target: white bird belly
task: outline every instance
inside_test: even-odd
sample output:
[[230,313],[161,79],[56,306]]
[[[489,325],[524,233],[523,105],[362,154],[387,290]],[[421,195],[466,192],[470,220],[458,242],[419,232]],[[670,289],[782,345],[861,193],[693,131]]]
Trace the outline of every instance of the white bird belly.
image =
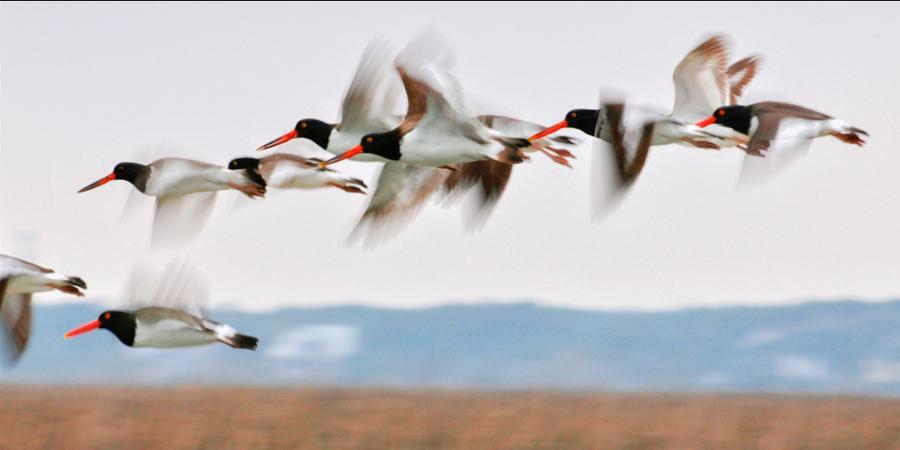
[[163,170],[153,170],[146,186],[145,193],[152,196],[181,195],[199,192],[208,192],[229,189],[224,179],[223,169],[217,167],[199,168],[184,164],[180,166],[169,165]]
[[281,189],[312,189],[326,187],[331,178],[327,172],[311,169],[297,167],[283,166],[275,167],[267,182],[270,187]]
[[49,280],[45,274],[24,273],[10,277],[6,290],[11,293],[33,293],[50,291],[54,289],[47,284],[53,281]]
[[461,137],[451,137],[436,140],[426,139],[416,139],[412,133],[406,137],[413,137],[409,140],[404,139],[404,144],[401,150],[401,161],[413,165],[428,167],[439,167],[452,164],[477,161],[487,159],[487,155],[496,154],[504,149],[504,145],[491,141],[484,144],[480,144],[467,138]]
[[133,347],[165,348],[199,346],[213,343],[218,341],[215,335],[197,328],[192,327],[182,322],[174,320],[164,320],[156,322],[144,323],[138,320]]

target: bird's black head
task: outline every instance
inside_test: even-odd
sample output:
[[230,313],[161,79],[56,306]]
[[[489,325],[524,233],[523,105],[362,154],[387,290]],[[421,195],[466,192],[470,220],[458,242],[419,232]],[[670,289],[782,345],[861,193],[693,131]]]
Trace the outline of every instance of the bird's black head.
[[394,161],[399,160],[401,156],[400,148],[400,144],[402,137],[398,129],[383,133],[374,133],[366,135],[361,139],[360,144],[363,153],[376,155]]
[[145,170],[147,166],[142,164],[127,162],[116,164],[113,172],[118,180],[130,181],[133,185]]
[[401,158],[400,143],[402,136],[399,129],[395,129],[391,131],[383,133],[374,133],[366,135],[361,139],[360,144],[320,164],[321,168],[355,156],[361,153],[377,155],[390,160],[397,161]]
[[136,321],[133,313],[122,311],[111,311],[104,311],[97,320],[100,322],[99,328],[107,329],[111,332],[124,344],[129,346],[133,346],[136,328]]
[[568,112],[564,120],[569,128],[574,128],[579,130],[590,136],[594,136],[600,112],[598,109],[575,109]]
[[323,149],[327,148],[332,131],[335,126],[316,119],[308,119],[299,120],[293,130],[261,146],[256,150],[263,150],[277,146],[293,139],[302,138],[308,139]]
[[749,134],[752,118],[752,111],[749,106],[739,105],[731,105],[717,108],[710,117],[696,124],[697,126],[704,127],[714,123],[728,127],[744,134]]
[[128,162],[124,162],[116,165],[111,173],[105,177],[90,184],[78,191],[80,193],[93,189],[114,180],[124,180],[129,182],[143,192],[148,174],[148,166],[141,164]]
[[122,311],[111,311],[105,311],[99,315],[98,319],[71,330],[64,335],[65,338],[70,338],[99,328],[106,329],[113,333],[122,343],[129,346],[133,346],[136,329],[136,321],[133,313]]
[[228,165],[228,169],[231,170],[249,169],[254,170],[259,168],[260,159],[247,157],[242,157],[240,158],[236,158],[230,161]]

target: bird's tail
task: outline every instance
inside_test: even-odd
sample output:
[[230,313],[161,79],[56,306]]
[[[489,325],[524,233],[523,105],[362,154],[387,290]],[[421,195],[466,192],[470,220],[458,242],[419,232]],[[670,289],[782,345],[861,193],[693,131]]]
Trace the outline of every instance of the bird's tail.
[[862,147],[866,143],[862,136],[870,136],[867,132],[859,128],[845,124],[841,124],[840,129],[832,132],[831,135],[846,143]]
[[344,190],[345,192],[352,193],[366,194],[365,190],[367,186],[362,180],[344,175],[341,175],[336,177],[332,177],[332,181],[328,182],[332,186]]
[[236,349],[243,349],[256,350],[258,343],[258,338],[252,336],[240,334],[233,334],[235,335],[222,339],[226,344]]
[[528,159],[523,150],[528,148],[533,144],[527,139],[502,136],[503,137],[495,137],[494,140],[503,145],[502,149],[492,156],[494,160],[508,164],[518,164]]
[[49,273],[45,275],[48,280],[48,286],[59,291],[80,297],[84,296],[80,289],[87,289],[87,285],[82,278],[75,276],[69,276],[53,273]]

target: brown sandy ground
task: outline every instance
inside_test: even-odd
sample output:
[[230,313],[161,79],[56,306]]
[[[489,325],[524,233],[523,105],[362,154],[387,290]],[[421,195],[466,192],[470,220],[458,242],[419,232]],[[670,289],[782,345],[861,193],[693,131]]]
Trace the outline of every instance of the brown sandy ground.
[[900,400],[848,398],[735,395],[592,394],[528,392],[484,392],[245,388],[73,388],[0,386],[0,449],[48,448],[52,449],[85,448],[107,449],[146,448],[250,449],[254,448],[367,449],[602,449],[900,449]]

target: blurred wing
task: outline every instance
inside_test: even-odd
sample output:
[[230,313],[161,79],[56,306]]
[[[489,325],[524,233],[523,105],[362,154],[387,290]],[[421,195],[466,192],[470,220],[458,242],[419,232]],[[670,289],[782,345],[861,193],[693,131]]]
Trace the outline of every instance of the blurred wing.
[[728,44],[724,36],[714,36],[705,41],[693,50],[679,63],[673,74],[675,90],[675,101],[672,112],[672,116],[685,121],[696,121],[709,115],[718,107],[724,105],[729,100],[728,66],[729,54]]
[[393,107],[399,93],[394,86],[397,84],[392,61],[393,50],[385,40],[375,39],[367,46],[359,63],[351,83],[344,96],[341,109],[341,121],[339,127],[341,131],[364,133],[386,131],[387,121],[393,111]]
[[729,84],[729,105],[739,104],[749,84],[755,77],[762,61],[762,57],[757,55],[751,55],[740,60],[734,63],[728,68],[727,73]]
[[15,269],[45,273],[53,273],[53,270],[12,256],[0,254],[0,269],[8,270]]
[[164,255],[136,264],[130,275],[126,284],[124,297],[127,302],[128,309],[134,310],[149,307],[160,307],[180,310],[198,316],[204,316],[209,303],[210,296],[208,279],[195,263],[183,258],[174,258],[166,261]]
[[742,164],[737,186],[740,189],[759,187],[775,180],[785,172],[795,163],[804,157],[808,152],[812,141],[808,139],[782,139],[769,142],[768,150],[764,158],[752,155],[746,155]]
[[202,231],[212,212],[216,198],[216,192],[202,192],[184,195],[156,197],[156,207],[150,245],[154,248],[166,248],[181,247],[189,244],[195,240]]
[[476,191],[471,201],[466,207],[465,216],[466,228],[470,231],[474,231],[482,227],[489,217],[495,206],[504,192],[510,178],[513,167],[512,165],[492,160],[483,160],[459,165],[456,171],[451,172],[444,181],[443,186],[447,200],[451,202],[471,190]]
[[435,191],[441,186],[451,171],[443,169],[419,167],[397,162],[383,164],[378,176],[377,185],[362,216],[347,240],[351,242],[361,238],[369,245],[374,245],[395,234],[411,220]]
[[15,364],[23,353],[29,340],[31,324],[31,294],[18,294],[6,293],[9,277],[0,278],[0,338],[4,363],[7,367]]
[[415,128],[432,130],[436,133],[459,134],[479,142],[486,142],[487,138],[486,129],[468,112],[463,91],[459,82],[451,71],[454,59],[453,53],[443,39],[431,32],[425,32],[413,39],[397,58],[396,65],[407,95],[408,107],[407,114],[400,126],[403,134]]
[[[598,138],[604,130],[608,135],[609,143],[599,139],[595,139],[592,181],[592,215],[596,221],[607,217],[617,209],[628,190],[640,174],[647,159],[656,123],[653,119],[642,123],[630,121],[637,125],[630,129],[626,120],[626,108],[624,102],[614,101],[603,102],[601,106],[605,119],[595,132]],[[637,114],[643,118],[647,114]],[[634,134],[637,138],[628,138]]]

